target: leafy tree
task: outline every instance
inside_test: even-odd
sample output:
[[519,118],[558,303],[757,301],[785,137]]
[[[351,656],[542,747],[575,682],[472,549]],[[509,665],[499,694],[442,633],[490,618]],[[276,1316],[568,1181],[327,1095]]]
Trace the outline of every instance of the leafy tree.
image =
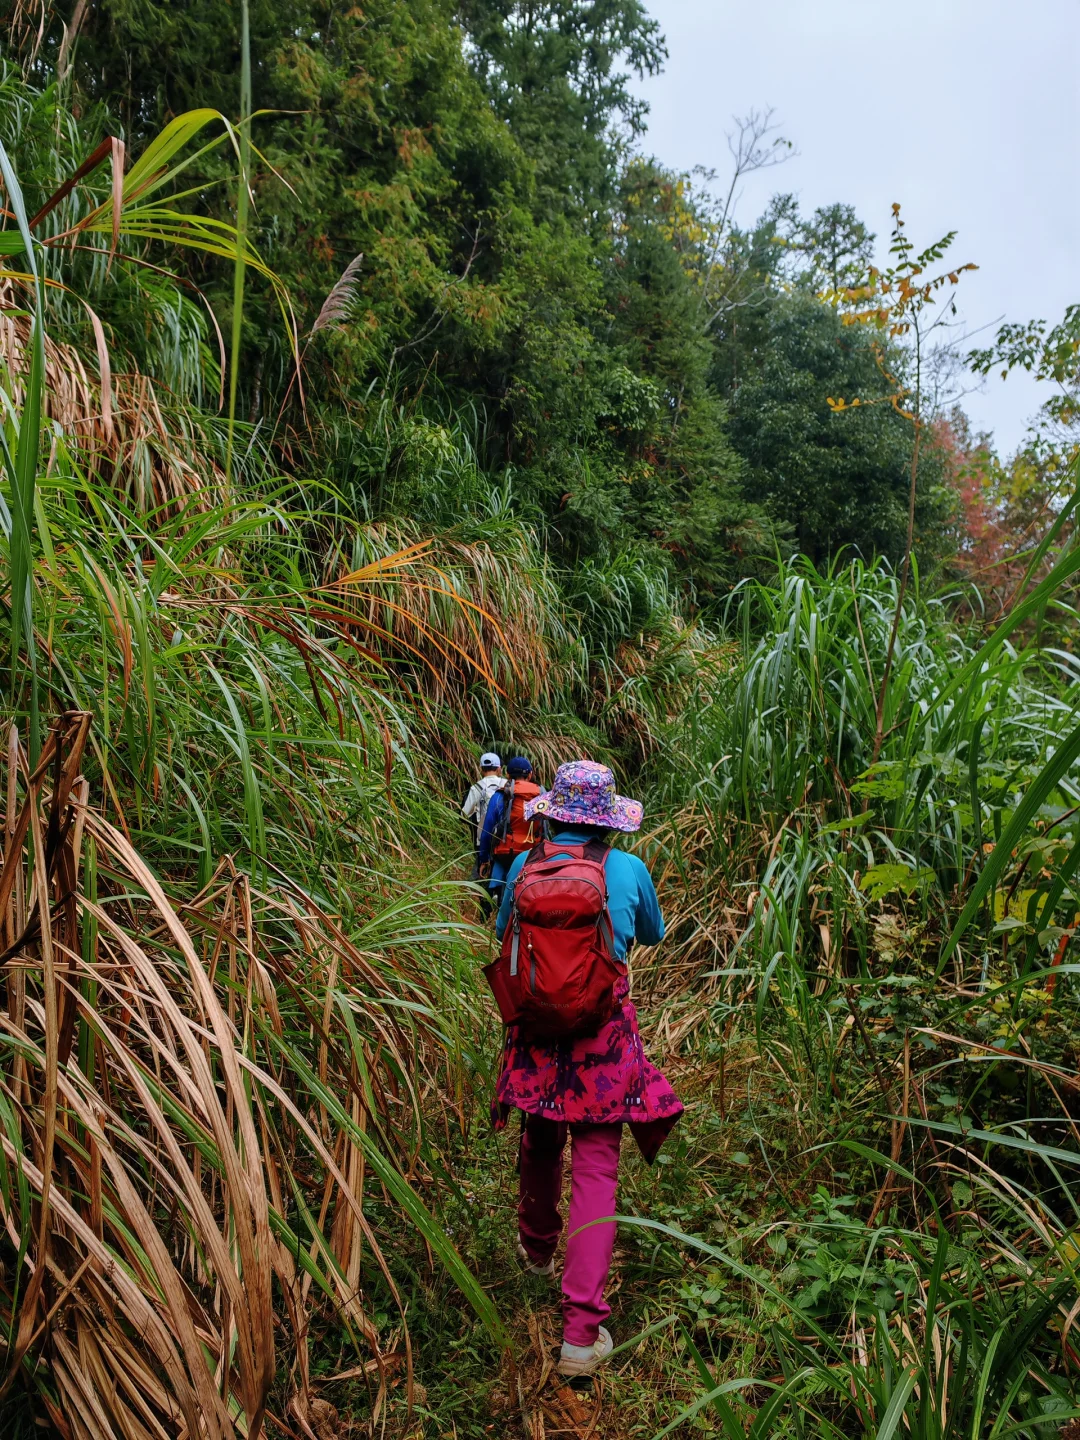
[[708,334],[708,316],[701,303],[702,252],[710,240],[708,223],[699,213],[683,181],[652,164],[640,162],[629,167],[623,179],[608,307],[615,318],[610,334],[628,371],[649,377],[658,398],[652,425],[641,431],[637,449],[644,464],[634,488],[640,530],[660,539],[702,593],[718,588],[757,553],[772,547],[772,528],[762,508],[746,501],[739,484],[742,466],[728,439],[726,407],[711,378],[712,346]]
[[572,211],[587,215],[611,202],[624,143],[643,134],[648,105],[629,88],[630,75],[657,74],[667,52],[657,23],[639,0],[463,0],[457,13],[473,45],[472,64],[490,96],[496,113],[505,121],[536,167],[538,201],[544,214]]
[[[604,274],[612,256],[601,192],[614,193],[618,170],[611,125],[639,128],[642,112],[618,66],[657,68],[663,52],[657,28],[638,3],[474,11],[470,19],[488,38],[492,52],[465,51],[449,0],[374,0],[360,13],[309,0],[252,0],[253,89],[256,118],[253,228],[259,245],[290,290],[305,330],[333,289],[335,321],[313,336],[305,351],[306,387],[296,385],[269,311],[253,293],[245,310],[241,414],[272,419],[287,393],[293,422],[303,425],[333,473],[354,449],[341,433],[349,404],[367,405],[371,387],[419,397],[437,413],[467,405],[479,416],[476,437],[482,462],[493,468],[514,464],[522,497],[557,518],[594,436],[618,358],[605,340]],[[176,8],[148,0],[92,0],[84,18],[72,75],[84,107],[119,96],[128,139],[195,102],[235,115],[239,88],[237,16],[227,7]],[[227,215],[236,185],[221,185],[229,166],[215,160],[196,172],[207,208]],[[226,327],[232,302],[227,280],[196,265],[188,272]],[[604,505],[606,544],[629,529],[621,506]],[[548,181],[559,190],[576,190],[580,206],[553,205],[543,194]],[[562,127],[544,137],[531,126],[542,115]],[[39,63],[55,58],[59,31],[52,30]],[[544,156],[556,156],[564,172],[545,180]],[[394,491],[374,481],[370,499],[382,504]],[[327,413],[328,425],[311,427],[312,406]],[[332,476],[352,488],[358,470]]]
[[[849,277],[871,239],[847,206],[826,207],[805,222],[783,197],[745,234],[731,222],[737,177],[790,154],[767,112],[748,115],[731,135],[733,182],[715,201],[696,182],[629,154],[646,114],[629,81],[662,65],[664,41],[640,0],[370,0],[360,12],[316,0],[250,0],[255,119],[252,236],[296,304],[304,361],[298,378],[267,295],[249,283],[243,317],[238,413],[275,445],[285,467],[325,475],[355,516],[408,512],[452,520],[505,480],[521,513],[543,520],[555,558],[571,564],[637,547],[704,600],[796,536],[814,556],[853,541],[896,555],[895,479],[904,444],[886,416],[856,428],[821,411],[825,397],[871,384],[863,342],[835,336],[835,315],[807,292]],[[239,106],[239,15],[227,5],[185,6],[158,0],[61,0],[34,61],[42,76],[63,58],[74,97],[97,133],[120,131],[132,146],[178,111],[198,103],[235,117]],[[221,269],[188,256],[179,272],[186,298],[179,318],[148,329],[184,335],[181,391],[212,405],[219,378],[203,298],[227,335],[234,297]],[[119,285],[101,298],[104,323],[158,375],[165,372],[137,318],[161,305]],[[222,146],[190,170],[197,203],[229,220],[237,191],[233,155]],[[480,480],[448,480],[426,443],[447,422],[468,428]],[[374,414],[392,416],[385,447],[367,443]],[[919,520],[935,523],[929,482]]]
[[[511,299],[501,283],[505,257],[532,245],[527,201],[533,183],[530,167],[470,74],[449,5],[430,0],[403,5],[383,0],[349,11],[315,0],[252,0],[253,90],[256,118],[253,231],[264,254],[286,282],[303,322],[311,323],[332,286],[359,253],[365,257],[353,284],[348,322],[334,331],[332,375],[346,384],[392,364],[427,369],[438,346],[482,348],[506,323]],[[109,104],[131,144],[180,109],[207,104],[235,117],[239,99],[239,36],[236,12],[229,6],[171,6],[150,0],[99,0],[86,8],[72,76],[82,104]],[[248,310],[246,387],[249,405],[257,382],[281,394],[288,383],[287,357],[274,352],[274,326],[260,322],[257,294]],[[221,183],[231,163],[225,155],[194,170],[208,210],[228,211],[235,186]],[[190,277],[209,290],[219,316],[227,320],[231,296],[214,291],[216,273],[209,268]],[[325,339],[316,345],[311,364],[325,352]]]
[[851,205],[836,203],[816,209],[810,220],[802,220],[794,212],[791,237],[788,242],[793,252],[803,258],[798,279],[815,290],[835,293],[858,284],[871,264],[875,237],[858,217]]
[[[952,292],[963,273],[977,268],[972,262],[953,267],[947,264],[935,275],[926,271],[941,264],[956,235],[952,231],[920,252],[906,231],[899,204],[894,203],[889,265],[883,271],[872,265],[860,281],[842,294],[853,307],[841,316],[843,325],[867,325],[892,342],[902,336],[905,348],[895,360],[891,359],[885,338],[872,340],[873,353],[888,387],[886,397],[898,414],[912,423],[913,435],[903,559],[884,667],[876,699],[876,718],[872,763],[876,764],[883,744],[887,698],[897,638],[913,562],[921,453],[934,412],[933,389],[926,383],[933,352],[931,341],[957,314]],[[845,398],[828,399],[829,408],[841,412],[850,407]],[[851,406],[862,403],[857,397]]]
[[[773,516],[788,526],[799,548],[818,563],[844,546],[852,546],[868,557],[878,552],[898,564],[903,557],[913,432],[910,423],[888,403],[873,405],[864,401],[889,398],[888,384],[879,367],[870,338],[864,331],[843,326],[839,314],[810,295],[797,292],[771,296],[760,349],[743,358],[754,366],[733,389],[730,404],[732,442],[747,464],[747,493],[765,502]],[[951,512],[952,494],[942,483],[941,461],[931,446],[922,466],[916,505],[916,534],[930,543]],[[865,397],[860,407],[835,414],[828,399],[845,394]]]
[[1014,369],[1025,370],[1039,380],[1052,383],[1057,391],[1043,404],[1040,416],[1026,447],[1041,464],[1063,472],[1080,442],[1080,304],[1068,306],[1061,321],[1050,328],[1044,320],[1002,324],[990,346],[974,349],[968,353],[968,363],[977,374],[986,375],[999,368],[1003,379]]

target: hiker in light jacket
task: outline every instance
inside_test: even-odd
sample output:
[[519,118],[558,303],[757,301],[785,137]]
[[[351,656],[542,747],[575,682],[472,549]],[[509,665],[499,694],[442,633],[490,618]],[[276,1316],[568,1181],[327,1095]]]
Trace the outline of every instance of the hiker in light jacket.
[[[518,1253],[529,1272],[555,1282],[555,1253],[563,1224],[559,1213],[564,1145],[570,1132],[572,1172],[567,1241],[562,1281],[563,1342],[557,1369],[566,1376],[591,1374],[610,1354],[614,1343],[603,1323],[612,1312],[603,1297],[611,1262],[616,1224],[589,1224],[615,1214],[621,1130],[625,1123],[650,1164],[684,1108],[668,1082],[644,1055],[627,973],[615,982],[616,1011],[594,1036],[551,1041],[525,1040],[516,1025],[508,1025],[502,1064],[492,1108],[496,1129],[503,1129],[512,1108],[523,1112],[519,1162]],[[640,828],[642,805],[618,795],[610,768],[583,760],[561,766],[550,789],[525,806],[526,818],[542,817],[549,840],[575,845]],[[625,960],[632,941],[653,946],[664,936],[664,925],[650,873],[638,857],[610,848],[604,862],[608,909],[616,958]],[[528,857],[522,853],[509,868],[496,926],[500,940],[511,918],[515,882]]]
[[495,752],[486,752],[480,757],[481,778],[470,787],[461,809],[462,817],[474,828],[474,863],[472,877],[474,881],[479,879],[481,866],[479,848],[488,806],[494,794],[500,791],[506,783],[502,773],[502,758]]

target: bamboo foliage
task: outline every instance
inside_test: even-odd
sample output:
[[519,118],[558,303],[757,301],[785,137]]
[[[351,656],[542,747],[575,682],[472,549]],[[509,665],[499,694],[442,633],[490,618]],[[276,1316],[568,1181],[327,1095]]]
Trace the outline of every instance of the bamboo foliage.
[[[241,264],[261,275],[274,292],[294,357],[297,353],[292,307],[281,280],[252,247],[246,227],[181,208],[191,192],[175,189],[180,179],[200,157],[222,146],[230,145],[239,158],[254,150],[246,134],[254,115],[246,115],[239,131],[221,112],[205,107],[175,116],[155,137],[119,181],[124,158],[123,148],[116,140],[95,152],[95,166],[84,165],[51,196],[28,224],[31,230],[55,212],[63,217],[63,202],[81,180],[108,157],[113,165],[113,182],[106,200],[95,204],[38,241],[53,251],[96,241],[111,253],[145,264],[141,252],[148,245],[179,247]],[[120,248],[127,244],[133,248],[130,255]],[[207,140],[204,131],[216,130]],[[198,139],[199,148],[189,150]]]
[[[222,498],[233,461],[236,360],[245,271],[261,275],[276,297],[290,354],[299,365],[295,325],[285,288],[251,245],[246,224],[251,148],[250,84],[243,123],[237,128],[216,110],[202,109],[176,116],[124,173],[125,147],[116,137],[107,137],[45,201],[31,218],[27,216],[16,172],[5,149],[0,164],[15,229],[0,231],[0,360],[8,373],[7,405],[31,421],[36,404],[82,445],[87,468],[124,490],[145,511],[198,496],[211,505]],[[85,298],[71,293],[60,274],[72,255],[88,251],[100,259],[107,274],[116,260],[129,269],[168,274],[150,258],[153,250],[186,250],[233,262],[238,286],[229,383],[229,414],[223,466],[208,456],[207,433],[193,435],[190,416],[165,415],[160,393],[147,376],[114,368],[103,323]],[[191,193],[177,188],[193,162],[225,144],[234,148],[241,170],[237,225],[184,207]],[[43,291],[74,301],[90,321],[99,374],[92,382],[77,348],[45,337]],[[104,199],[95,188],[95,173],[108,161],[112,178]],[[18,430],[26,446],[37,433],[31,424]],[[217,333],[221,372],[225,369],[224,344]],[[14,515],[17,530],[22,523],[23,504]],[[23,469],[29,464],[29,453],[16,458]]]
[[640,842],[652,857],[669,918],[668,973],[682,984],[705,981],[711,1004],[751,1006],[757,1031],[778,1001],[788,1057],[776,1062],[828,1111],[833,1102],[816,1061],[819,1034],[830,1065],[847,1032],[832,1025],[831,1004],[848,1008],[844,977],[865,972],[882,904],[895,908],[935,943],[932,976],[984,989],[991,974],[1008,984],[1008,1009],[1017,1016],[1021,988],[1045,982],[1050,997],[1075,925],[1076,803],[1080,795],[1076,734],[1077,672],[1072,656],[1031,643],[1012,648],[1021,623],[1062,602],[1061,585],[1078,564],[1074,546],[1065,545],[1049,573],[981,645],[951,629],[944,605],[913,595],[902,606],[885,744],[873,764],[877,682],[888,646],[898,584],[889,570],[856,562],[819,574],[802,561],[784,569],[774,585],[747,586],[740,598],[744,660],[713,694],[704,691],[672,730],[667,813]]

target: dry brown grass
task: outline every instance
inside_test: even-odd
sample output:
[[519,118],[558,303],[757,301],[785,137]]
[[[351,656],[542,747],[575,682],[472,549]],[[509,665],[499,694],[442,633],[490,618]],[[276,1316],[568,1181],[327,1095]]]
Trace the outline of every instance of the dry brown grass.
[[[225,473],[206,453],[206,448],[188,422],[166,414],[154,383],[146,375],[113,371],[103,330],[94,312],[88,310],[94,332],[98,375],[94,378],[77,346],[46,336],[44,414],[60,428],[88,477],[114,488],[140,513],[192,503],[204,508],[221,502],[225,496]],[[28,370],[30,321],[12,279],[0,279],[0,364],[13,378],[11,398],[17,409],[24,403],[20,379]]]
[[[554,585],[527,530],[500,536],[497,543],[463,540],[452,534],[418,540],[396,525],[366,526],[360,538],[369,561],[358,570],[337,562],[321,593],[332,603],[339,623],[354,624],[375,652],[391,661],[408,683],[429,741],[449,763],[469,774],[475,766],[477,747],[493,738],[486,726],[494,724],[531,758],[539,774],[550,775],[559,763],[580,753],[581,741],[544,722],[543,709],[558,702],[572,677],[566,619]],[[484,721],[472,700],[477,685],[485,695]],[[451,729],[443,723],[449,714],[455,718]]]
[[[471,678],[460,663],[463,655],[480,656],[486,661],[488,682],[515,703],[536,705],[549,697],[554,682],[550,635],[561,622],[552,585],[536,583],[536,554],[526,535],[499,549],[482,542],[467,543],[452,536],[416,541],[396,527],[380,524],[367,527],[363,539],[373,558],[358,571],[338,564],[325,589],[348,599],[349,606],[362,615],[370,631],[422,658],[440,681],[432,701],[447,703],[459,699],[462,680]],[[404,555],[424,556],[425,570],[422,580],[400,562]],[[354,590],[362,582],[362,594]]]
[[[232,1439],[259,1435],[275,1381],[287,1367],[286,1405],[293,1422],[306,1427],[312,1402],[307,1352],[312,1307],[329,1304],[372,1356],[379,1389],[400,1362],[411,1384],[410,1344],[388,1360],[364,1299],[363,1255],[395,1296],[394,1279],[363,1207],[367,1173],[391,1180],[384,1156],[408,1173],[417,1169],[410,1117],[439,1082],[438,1032],[382,1002],[407,994],[431,1007],[430,981],[419,968],[390,977],[378,957],[365,955],[312,899],[286,886],[261,896],[226,862],[201,896],[179,909],[124,835],[94,810],[81,769],[90,717],[71,712],[55,724],[34,770],[12,728],[7,751],[5,848],[0,903],[7,1006],[0,1019],[1,1221],[20,1262],[8,1266],[0,1290],[3,1325],[14,1337],[3,1387],[31,1380],[57,1432],[73,1440]],[[314,1077],[297,1070],[289,1044],[299,1025],[306,1030]],[[318,1223],[294,1233],[289,1218],[300,1195]],[[341,1023],[345,1006],[358,1029],[352,1045]]]

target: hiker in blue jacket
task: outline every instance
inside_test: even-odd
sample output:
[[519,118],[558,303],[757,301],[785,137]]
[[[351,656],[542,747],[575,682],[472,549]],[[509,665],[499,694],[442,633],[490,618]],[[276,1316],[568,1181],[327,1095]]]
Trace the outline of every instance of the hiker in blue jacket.
[[493,904],[497,905],[501,898],[506,876],[516,856],[528,853],[539,837],[539,823],[524,820],[524,806],[541,794],[540,787],[532,779],[532,765],[526,757],[518,756],[509,761],[506,768],[508,779],[503,789],[493,794],[486,810],[478,847],[478,859],[481,869],[490,861],[491,867],[488,886]]

